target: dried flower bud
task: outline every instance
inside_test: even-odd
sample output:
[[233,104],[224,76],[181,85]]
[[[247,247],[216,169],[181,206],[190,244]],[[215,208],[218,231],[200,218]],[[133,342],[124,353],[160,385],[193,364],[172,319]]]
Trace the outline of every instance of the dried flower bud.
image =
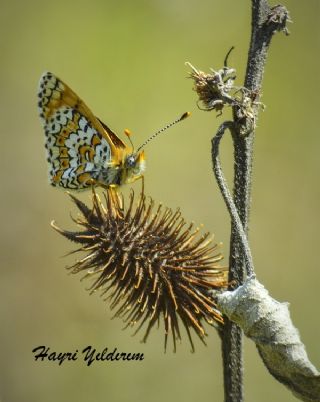
[[233,105],[237,104],[237,99],[230,95],[231,91],[237,89],[233,86],[235,78],[235,69],[226,66],[215,72],[212,68],[210,73],[208,74],[196,69],[193,65],[188,62],[186,63],[192,70],[190,76],[194,81],[194,89],[197,93],[200,101],[204,104],[204,111],[217,110],[221,115],[221,111],[225,105],[233,106]]
[[193,351],[194,348],[190,330],[192,328],[203,342],[206,335],[203,325],[203,320],[219,328],[223,321],[222,315],[216,307],[214,293],[226,287],[226,270],[217,264],[222,258],[217,245],[212,243],[208,233],[198,236],[199,229],[192,229],[193,225],[186,226],[179,210],[173,211],[160,205],[156,208],[153,200],[147,201],[145,195],[141,194],[135,207],[133,191],[130,196],[128,208],[124,208],[123,197],[111,189],[104,194],[105,203],[93,192],[93,208],[91,209],[74,196],[69,194],[83,215],[74,221],[81,226],[83,230],[73,232],[60,229],[52,222],[55,229],[69,239],[82,245],[77,251],[85,251],[87,255],[68,268],[73,273],[86,272],[84,278],[92,276],[93,282],[90,288],[91,292],[99,290],[109,299],[111,309],[117,308],[115,316],[120,317],[127,323],[126,327],[132,325],[138,325],[135,334],[146,322],[147,328],[142,342],[145,342],[153,326],[163,318],[165,330],[165,348],[167,344],[168,334],[172,336],[175,351],[176,341],[181,339],[178,317],[186,329]]
[[283,6],[279,4],[270,9],[269,15],[268,15],[266,23],[274,30],[279,31],[281,31],[285,33],[285,35],[289,35],[289,31],[287,27],[287,22],[293,22],[290,18],[288,10]]
[[227,67],[226,61],[230,52],[233,48],[231,48],[226,57],[225,62],[225,66],[221,69],[217,71],[211,69],[211,73],[208,74],[198,70],[188,62],[186,63],[192,70],[190,76],[194,81],[194,89],[197,93],[199,97],[199,101],[203,103],[205,111],[215,110],[221,116],[224,106],[232,106],[234,111],[235,122],[241,126],[241,134],[245,135],[255,127],[256,123],[256,109],[260,107],[264,110],[264,105],[258,101],[259,97],[259,91],[252,91],[244,87],[238,87],[234,86],[235,76],[236,69]]
[[256,126],[256,121],[257,109],[260,108],[265,111],[265,105],[261,102],[257,101],[261,95],[259,90],[253,91],[243,87],[237,91],[241,95],[240,99],[238,96],[238,103],[234,109],[234,115],[237,123],[240,124],[240,134],[245,135],[251,132]]

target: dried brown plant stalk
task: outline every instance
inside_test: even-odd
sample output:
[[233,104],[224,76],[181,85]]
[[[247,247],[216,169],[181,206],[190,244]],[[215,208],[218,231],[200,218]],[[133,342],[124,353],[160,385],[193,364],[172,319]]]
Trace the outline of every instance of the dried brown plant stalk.
[[[240,89],[242,96],[239,100],[233,92],[234,69],[227,67],[227,60],[230,50],[226,57],[223,68],[217,71],[213,70],[208,74],[204,73],[192,66],[191,77],[194,81],[194,87],[199,97],[199,102],[203,104],[204,110],[221,112],[225,106],[231,106],[233,110],[233,119],[221,124],[215,137],[212,141],[212,155],[213,169],[217,179],[222,176],[218,173],[216,162],[218,154],[217,150],[218,144],[227,127],[232,135],[234,151],[234,180],[233,197],[225,192],[221,186],[222,179],[219,184],[230,213],[232,212],[228,200],[232,201],[239,223],[234,220],[235,213],[231,213],[232,217],[230,244],[229,273],[229,283],[241,285],[244,281],[245,276],[254,274],[253,266],[245,239],[248,233],[251,196],[253,149],[255,131],[259,108],[263,106],[260,102],[264,69],[267,58],[269,46],[274,34],[279,31],[288,34],[286,23],[291,21],[287,10],[283,5],[270,6],[267,0],[251,0],[252,19],[251,28],[251,39],[244,82]],[[224,386],[225,402],[243,402],[243,386],[242,331],[235,323],[226,318],[224,327],[221,332],[223,365],[224,369]],[[238,230],[241,225],[242,233]]]

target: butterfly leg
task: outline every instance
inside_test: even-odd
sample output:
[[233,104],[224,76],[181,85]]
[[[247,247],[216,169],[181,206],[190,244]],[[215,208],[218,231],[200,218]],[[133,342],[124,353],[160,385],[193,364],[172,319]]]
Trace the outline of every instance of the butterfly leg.
[[144,194],[144,177],[142,174],[141,179],[142,181],[141,192],[142,197]]

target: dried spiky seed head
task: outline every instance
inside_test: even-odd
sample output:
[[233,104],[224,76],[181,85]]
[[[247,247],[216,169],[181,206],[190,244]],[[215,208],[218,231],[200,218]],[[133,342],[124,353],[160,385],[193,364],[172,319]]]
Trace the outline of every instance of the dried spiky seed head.
[[203,342],[206,334],[203,325],[204,321],[219,327],[224,322],[214,300],[214,292],[226,287],[226,270],[218,265],[222,258],[217,245],[212,243],[208,233],[198,236],[199,229],[194,229],[192,224],[186,225],[179,210],[173,211],[160,205],[156,207],[154,201],[141,194],[136,205],[133,191],[131,194],[128,207],[124,208],[123,197],[114,191],[109,190],[104,194],[105,202],[101,202],[100,198],[93,192],[93,208],[89,208],[77,198],[69,194],[83,215],[74,221],[81,226],[83,230],[73,232],[60,229],[52,222],[52,226],[60,233],[69,239],[82,245],[77,251],[83,251],[87,255],[68,268],[74,273],[84,272],[86,277],[94,278],[90,288],[91,292],[99,290],[110,300],[110,308],[117,308],[115,316],[122,318],[128,326],[137,325],[136,333],[145,323],[147,327],[142,341],[145,342],[153,325],[163,319],[165,328],[165,348],[167,344],[168,335],[171,333],[175,350],[177,340],[181,340],[179,318],[186,329],[193,351],[194,349],[190,329],[194,330]]

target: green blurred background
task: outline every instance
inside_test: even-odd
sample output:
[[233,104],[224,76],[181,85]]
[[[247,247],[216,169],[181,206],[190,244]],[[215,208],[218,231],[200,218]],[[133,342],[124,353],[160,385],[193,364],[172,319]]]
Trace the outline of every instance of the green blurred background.
[[[62,228],[74,228],[68,213],[75,210],[65,193],[48,186],[43,133],[37,114],[36,95],[39,77],[45,69],[54,72],[73,88],[99,117],[120,134],[127,127],[133,131],[135,145],[139,144],[158,128],[188,109],[194,114],[147,146],[146,191],[156,200],[173,208],[180,207],[186,220],[204,224],[223,244],[227,264],[229,232],[229,218],[211,172],[210,141],[217,127],[230,112],[219,118],[198,110],[185,60],[205,71],[221,68],[227,49],[235,45],[228,63],[237,69],[237,84],[242,85],[250,32],[250,1],[208,0],[98,1],[2,1],[0,19],[1,56],[0,101],[2,154],[1,159],[1,353],[0,402],[133,401],[223,401],[222,376],[219,340],[214,330],[208,329],[207,348],[196,340],[196,353],[191,355],[187,337],[174,355],[171,347],[163,354],[163,330],[152,332],[146,345],[140,343],[142,333],[132,338],[130,330],[122,331],[121,320],[109,320],[112,314],[99,297],[89,295],[79,277],[67,275],[65,268],[75,257],[62,258],[73,246],[51,229],[49,223],[54,218]],[[286,0],[286,4],[295,23],[290,25],[291,37],[279,34],[274,37],[268,59],[263,88],[263,102],[268,106],[260,115],[255,147],[250,239],[258,277],[279,301],[289,301],[293,321],[299,329],[313,363],[320,368],[319,283],[319,198],[320,139],[317,120],[319,80],[319,0]],[[91,344],[98,349],[117,347],[121,351],[145,353],[144,363],[95,363],[89,368],[81,361],[62,364],[33,361],[32,348],[44,344],[56,351],[73,351]],[[245,340],[245,401],[295,401],[294,397],[267,373],[252,342]],[[232,180],[232,142],[226,138],[222,157],[227,177]],[[89,201],[89,193],[81,193],[81,199]],[[140,182],[133,187],[140,189]]]

